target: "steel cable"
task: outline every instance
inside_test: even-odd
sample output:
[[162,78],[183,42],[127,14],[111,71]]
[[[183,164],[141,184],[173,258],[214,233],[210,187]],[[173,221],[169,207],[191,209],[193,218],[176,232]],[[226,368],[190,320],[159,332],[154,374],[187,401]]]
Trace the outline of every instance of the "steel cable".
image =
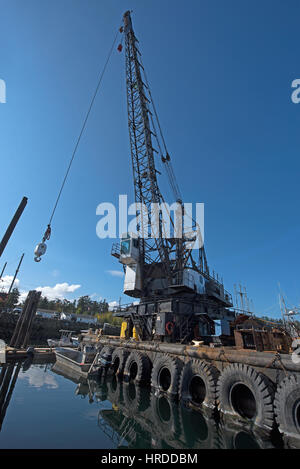
[[60,189],[57,198],[52,212],[50,218],[49,224],[50,226],[54,215],[65,184],[70,170],[78,147],[82,136],[86,126],[88,119],[96,97],[102,81],[105,72],[113,51],[119,32],[118,30],[115,37],[107,58],[99,79],[93,96],[85,118],[80,132],[75,145],[68,167]]

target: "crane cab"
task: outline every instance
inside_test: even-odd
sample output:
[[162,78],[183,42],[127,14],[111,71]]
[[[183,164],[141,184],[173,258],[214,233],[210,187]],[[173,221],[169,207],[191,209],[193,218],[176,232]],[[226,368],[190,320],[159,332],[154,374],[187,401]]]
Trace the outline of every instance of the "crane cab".
[[122,264],[129,265],[138,263],[140,258],[139,245],[139,240],[137,236],[133,233],[126,233],[121,236],[120,249],[120,255],[119,260]]
[[119,259],[119,262],[126,266],[123,293],[135,297],[139,297],[141,293],[142,285],[140,262],[139,239],[137,235],[133,233],[126,233],[121,236]]

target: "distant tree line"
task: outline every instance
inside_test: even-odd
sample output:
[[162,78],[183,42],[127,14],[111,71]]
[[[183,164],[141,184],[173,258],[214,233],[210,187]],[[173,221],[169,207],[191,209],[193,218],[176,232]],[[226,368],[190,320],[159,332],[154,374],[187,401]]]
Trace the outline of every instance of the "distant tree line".
[[[97,301],[93,300],[88,295],[84,295],[77,300],[70,301],[66,299],[58,299],[50,300],[46,297],[41,297],[38,306],[39,307],[46,310],[50,310],[72,314],[96,316],[101,314],[104,319],[107,315],[107,321],[111,315],[109,311],[109,306],[106,300]],[[5,301],[0,301],[0,310],[4,307],[8,309],[13,309],[18,305],[23,306],[24,302],[19,303],[20,294],[19,289],[15,287],[8,296]],[[258,316],[252,316],[259,320],[268,323],[278,324],[278,328],[284,326],[282,318],[276,318],[276,319],[266,316],[256,317]],[[293,319],[292,321],[300,331],[300,321]],[[117,323],[117,317],[115,322]]]
[[49,310],[53,310],[70,314],[87,315],[95,316],[103,313],[108,312],[109,306],[106,300],[97,301],[93,300],[87,295],[81,297],[77,300],[70,301],[66,299],[58,299],[50,300],[46,297],[41,297],[38,306],[43,309]]
[[[91,299],[90,296],[86,295],[81,297],[77,300],[70,301],[66,299],[57,299],[51,300],[44,296],[40,298],[38,306],[39,308],[47,310],[51,310],[70,314],[87,315],[93,316],[100,315],[109,311],[109,306],[106,300],[96,301]],[[23,306],[25,301],[19,302],[20,297],[20,293],[18,288],[13,288],[7,298],[1,302],[3,307],[5,306],[5,309],[13,309],[18,305]]]

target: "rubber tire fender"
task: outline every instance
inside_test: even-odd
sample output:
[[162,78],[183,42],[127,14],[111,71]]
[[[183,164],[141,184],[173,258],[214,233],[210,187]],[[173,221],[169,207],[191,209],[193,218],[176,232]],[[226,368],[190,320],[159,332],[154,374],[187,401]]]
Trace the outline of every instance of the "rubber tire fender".
[[[151,377],[151,387],[172,396],[176,396],[178,394],[179,382],[180,375],[182,368],[182,363],[176,358],[166,354],[156,355],[153,365]],[[170,377],[167,377],[169,383],[169,387],[164,387],[161,382],[161,374],[166,368],[169,372]]]
[[[138,351],[134,350],[129,355],[126,361],[124,371],[124,377],[127,381],[131,381],[135,383],[146,383],[150,380],[152,364],[148,356]],[[134,363],[136,364],[136,374],[133,378],[131,375],[131,369]]]
[[[112,354],[112,365],[113,373],[120,376],[123,374],[126,361],[129,354],[129,351],[121,347],[116,347]],[[116,370],[114,364],[114,362],[117,360],[115,359],[119,359],[119,364]]]
[[[200,406],[204,406],[212,409],[216,407],[216,388],[219,375],[218,369],[209,363],[196,359],[192,359],[185,364],[182,370],[179,383],[179,396],[182,401],[193,404],[198,407]],[[193,377],[199,377],[203,381],[205,388],[205,394],[202,402],[197,402],[193,400],[193,396],[190,388]]]
[[[243,420],[266,430],[271,430],[274,425],[274,411],[273,406],[274,388],[270,380],[263,374],[255,370],[254,368],[244,364],[233,363],[227,366],[222,372],[218,380],[217,387],[217,403],[219,411],[237,418],[239,421]],[[254,416],[250,418],[241,415],[235,410],[231,401],[231,391],[236,384],[242,384],[249,388],[254,397],[256,406],[256,411]]]
[[300,376],[292,374],[283,379],[283,380],[278,386],[275,395],[274,404],[275,418],[279,428],[279,431],[289,436],[300,438]]

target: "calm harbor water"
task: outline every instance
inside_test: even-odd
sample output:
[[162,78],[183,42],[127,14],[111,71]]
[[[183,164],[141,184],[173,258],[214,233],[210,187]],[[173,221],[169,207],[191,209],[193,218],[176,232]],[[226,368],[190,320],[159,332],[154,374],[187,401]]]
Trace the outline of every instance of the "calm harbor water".
[[27,363],[23,369],[24,364],[16,364],[0,369],[0,448],[69,448],[88,448],[103,449],[126,448],[180,449],[223,448],[272,448],[282,446],[280,441],[275,442],[270,439],[254,433],[249,430],[218,422],[212,417],[184,407],[164,397],[157,397],[147,389],[120,382],[115,379],[110,379],[104,382],[89,381],[80,383],[77,377],[67,374],[52,364],[35,365]]

